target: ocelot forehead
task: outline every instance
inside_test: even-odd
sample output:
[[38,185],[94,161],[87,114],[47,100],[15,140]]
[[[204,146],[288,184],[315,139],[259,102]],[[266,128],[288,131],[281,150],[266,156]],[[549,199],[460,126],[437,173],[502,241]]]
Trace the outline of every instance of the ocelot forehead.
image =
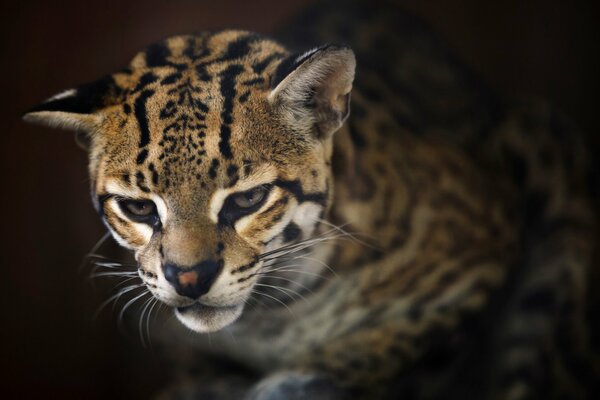
[[124,185],[135,186],[145,193],[173,194],[183,190],[193,191],[196,201],[216,187],[231,187],[240,179],[251,175],[253,168],[265,162],[277,163],[278,159],[288,159],[302,151],[302,143],[289,137],[284,138],[269,110],[266,99],[277,64],[286,54],[284,49],[274,42],[250,33],[226,31],[221,33],[190,37],[177,37],[152,46],[134,58],[129,69],[114,75],[115,82],[124,89],[122,102],[107,119],[101,145],[105,160],[98,167],[106,169],[98,176],[120,176]]

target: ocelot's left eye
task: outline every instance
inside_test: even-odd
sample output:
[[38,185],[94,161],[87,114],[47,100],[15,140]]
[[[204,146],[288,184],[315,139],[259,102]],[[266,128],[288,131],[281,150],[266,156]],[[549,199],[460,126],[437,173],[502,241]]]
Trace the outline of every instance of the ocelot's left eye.
[[227,197],[219,214],[219,221],[224,224],[233,224],[236,220],[259,210],[266,201],[272,185],[261,185],[246,191],[232,194]]
[[233,203],[238,207],[244,209],[250,208],[260,203],[265,199],[268,192],[267,188],[263,186],[260,186],[244,192],[233,194],[232,197]]
[[149,200],[142,200],[119,198],[117,202],[121,210],[127,218],[135,222],[145,223],[151,225],[155,225],[160,221],[155,203]]

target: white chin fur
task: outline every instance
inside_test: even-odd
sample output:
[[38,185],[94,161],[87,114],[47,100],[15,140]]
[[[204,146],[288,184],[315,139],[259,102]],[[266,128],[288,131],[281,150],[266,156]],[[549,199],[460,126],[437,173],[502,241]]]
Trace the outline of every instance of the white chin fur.
[[242,313],[244,308],[244,304],[226,307],[213,307],[196,304],[185,308],[175,309],[175,314],[178,320],[186,327],[196,332],[201,333],[215,332],[229,325],[237,320]]

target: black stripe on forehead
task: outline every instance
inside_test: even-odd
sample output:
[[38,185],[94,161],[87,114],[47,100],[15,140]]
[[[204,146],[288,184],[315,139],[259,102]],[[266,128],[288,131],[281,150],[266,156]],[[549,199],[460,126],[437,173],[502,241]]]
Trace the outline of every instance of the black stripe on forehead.
[[242,73],[244,69],[242,65],[238,64],[229,65],[220,75],[221,79],[221,94],[223,98],[223,108],[221,113],[221,117],[223,122],[221,126],[219,148],[221,153],[225,158],[230,159],[233,157],[229,141],[231,134],[231,129],[230,125],[233,121],[232,115],[235,96],[237,94],[235,86],[237,76]]
[[282,53],[277,52],[270,55],[261,61],[256,63],[252,66],[253,70],[256,74],[261,74],[267,67],[270,63],[277,59],[277,60],[283,58],[285,55]]
[[250,53],[250,45],[255,42],[259,41],[263,39],[260,35],[254,34],[248,34],[237,39],[230,43],[227,48],[222,57],[217,60],[219,62],[238,59],[243,57]]
[[138,171],[135,176],[136,176],[136,184],[140,190],[141,190],[146,193],[148,193],[151,191],[148,187],[146,183],[146,178],[143,172],[142,171]]
[[148,122],[147,118],[146,107],[147,100],[154,94],[154,90],[143,90],[135,101],[134,110],[135,116],[138,122],[139,127],[140,131],[140,138],[139,147],[142,148],[146,146],[150,141],[150,134],[148,126]]
[[161,42],[150,45],[146,50],[145,55],[146,66],[150,67],[154,67],[163,66],[167,64],[167,59],[171,54],[171,53],[165,42]]

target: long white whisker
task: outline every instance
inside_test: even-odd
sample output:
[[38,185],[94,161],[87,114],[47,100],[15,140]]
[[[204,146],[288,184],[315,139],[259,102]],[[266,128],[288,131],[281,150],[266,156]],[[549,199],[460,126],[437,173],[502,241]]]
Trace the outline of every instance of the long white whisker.
[[120,325],[122,323],[125,311],[133,304],[139,299],[146,295],[151,294],[149,291],[145,290],[144,292],[130,300],[126,303],[119,313],[118,320]]
[[[110,236],[110,232],[106,232],[96,243],[91,249],[88,253],[88,254],[92,254],[96,253],[105,242]],[[88,255],[84,257],[78,268],[78,271],[81,271],[87,263],[89,259]]]
[[349,237],[350,237],[360,243],[370,247],[368,243],[364,242],[355,235],[357,235],[361,233],[359,232],[354,233],[347,231],[344,227],[351,224],[349,222],[343,223],[345,224],[339,225],[333,224],[333,223],[324,219],[318,218],[317,221],[332,228],[337,231]]
[[337,235],[325,238],[321,238],[309,241],[305,241],[301,242],[294,246],[289,246],[283,247],[273,251],[262,254],[259,258],[264,261],[270,261],[285,255],[296,253],[303,250],[314,246],[317,244],[327,241],[336,240],[344,240],[344,235]]
[[93,263],[95,264],[94,265],[98,267],[113,268],[133,267],[137,267],[137,264],[116,262],[117,261],[109,262],[97,261]]
[[120,286],[132,280],[137,279],[140,277],[138,276],[133,276],[131,277],[127,277],[129,278],[124,279],[120,282],[115,285],[114,289],[116,289]]
[[316,262],[324,267],[328,270],[335,276],[337,277],[337,273],[326,263],[323,261],[316,258],[305,256],[300,256],[302,255],[295,257],[298,259],[303,259]]
[[261,274],[264,276],[268,278],[269,279],[283,280],[298,286],[305,290],[309,293],[313,293],[311,289],[302,284],[291,279],[279,276],[275,276],[267,274]]
[[93,319],[95,320],[103,309],[109,304],[113,301],[117,302],[120,297],[124,294],[141,287],[145,285],[143,284],[139,284],[135,285],[132,285],[119,290],[119,292],[114,295],[110,296],[107,300],[102,303],[94,314]]
[[306,301],[306,299],[305,298],[294,291],[290,289],[272,285],[267,284],[263,283],[256,283],[255,286],[258,286],[270,288],[277,290],[281,292],[287,296],[293,301],[296,301],[296,298],[291,295],[288,291],[288,290],[294,294],[298,295],[299,296]]
[[135,271],[123,271],[121,272],[102,272],[91,275],[90,278],[109,277],[120,277],[124,276],[131,277],[137,277],[138,275],[139,274]]
[[310,271],[306,271],[299,269],[289,269],[282,267],[281,268],[283,269],[279,269],[272,271],[267,271],[256,274],[259,275],[269,276],[268,274],[275,272],[291,272],[301,274],[309,275],[317,277],[329,281],[333,280],[321,274],[315,273]]
[[[262,254],[261,257],[266,257],[284,250],[287,250],[306,245],[306,244],[315,243],[331,239],[332,237],[326,236],[329,234],[334,232],[335,230],[333,229],[323,233],[314,237],[285,246],[273,250]],[[336,235],[339,236],[345,236],[343,235]]]
[[252,289],[252,293],[255,293],[264,296],[273,300],[279,303],[285,307],[290,313],[290,314],[295,315],[293,311],[289,308],[289,306],[279,299],[277,299],[277,298],[262,292],[257,290],[258,289]]
[[154,297],[150,297],[143,302],[142,306],[142,310],[139,317],[138,329],[140,337],[141,342],[143,347],[146,347],[143,332],[144,315]]
[[150,334],[150,326],[152,313],[154,309],[159,302],[159,300],[155,298],[151,306],[146,320],[146,336],[148,340],[150,347],[152,347],[152,340]]

